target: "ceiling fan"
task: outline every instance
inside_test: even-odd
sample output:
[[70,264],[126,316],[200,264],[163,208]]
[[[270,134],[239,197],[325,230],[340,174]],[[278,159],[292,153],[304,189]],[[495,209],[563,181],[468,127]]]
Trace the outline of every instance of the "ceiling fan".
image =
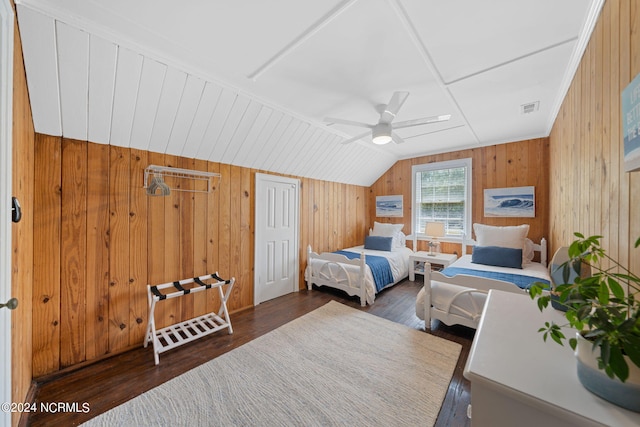
[[408,92],[394,92],[388,104],[379,106],[378,110],[380,114],[380,118],[376,124],[371,124],[335,118],[325,118],[325,122],[336,124],[342,124],[351,126],[366,127],[372,130],[344,141],[341,144],[348,144],[360,139],[363,139],[371,136],[373,143],[380,145],[386,144],[392,141],[398,144],[405,142],[399,135],[393,132],[393,129],[397,129],[440,122],[449,120],[452,115],[441,115],[399,122],[392,124],[392,123],[398,112],[406,100],[409,94]]

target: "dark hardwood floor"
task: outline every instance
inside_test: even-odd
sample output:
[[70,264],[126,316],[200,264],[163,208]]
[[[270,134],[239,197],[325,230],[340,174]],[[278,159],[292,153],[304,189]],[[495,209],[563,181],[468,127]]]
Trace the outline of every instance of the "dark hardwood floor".
[[[160,355],[160,363],[155,367],[152,349],[141,347],[73,371],[37,382],[34,400],[39,406],[41,401],[47,404],[61,402],[78,404],[80,412],[37,412],[22,415],[21,425],[37,426],[66,425],[77,425],[106,411],[185,372],[264,334],[333,300],[416,329],[423,329],[423,323],[415,315],[415,298],[421,286],[420,282],[405,281],[377,295],[375,304],[362,308],[358,300],[347,296],[342,292],[324,288],[309,292],[305,290],[272,300],[253,308],[232,314],[231,319],[234,331],[232,335],[222,331]],[[449,327],[435,320],[429,333],[462,344],[462,351],[446,396],[437,420],[436,426],[470,426],[466,413],[470,401],[470,384],[462,375],[475,330],[460,326]],[[85,402],[89,409],[86,413],[81,411]]]

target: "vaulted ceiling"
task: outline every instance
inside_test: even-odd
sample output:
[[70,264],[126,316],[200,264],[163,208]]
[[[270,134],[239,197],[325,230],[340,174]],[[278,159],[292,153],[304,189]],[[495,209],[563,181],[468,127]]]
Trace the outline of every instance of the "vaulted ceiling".
[[[166,0],[16,0],[35,129],[40,133],[225,163],[303,177],[369,186],[399,159],[548,136],[604,0],[320,0],[193,0],[178,2]],[[350,144],[341,143],[368,130],[324,121],[327,116],[367,123],[377,123],[380,105],[387,103],[395,91],[410,92],[395,120],[400,121],[450,114],[449,121],[397,129],[404,144],[373,145],[369,136]]]

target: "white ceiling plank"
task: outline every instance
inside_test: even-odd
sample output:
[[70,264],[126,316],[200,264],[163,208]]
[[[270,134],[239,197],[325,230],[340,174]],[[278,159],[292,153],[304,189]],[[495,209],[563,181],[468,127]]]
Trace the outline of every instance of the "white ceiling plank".
[[301,143],[307,140],[302,138],[305,136],[310,126],[309,123],[303,122],[297,122],[297,126],[291,134],[292,135],[284,135],[283,140],[279,147],[271,152],[269,156],[266,160],[266,165],[268,169],[277,168],[291,171],[293,168],[291,164],[286,161],[290,158],[291,153],[301,148]]
[[325,162],[325,159],[328,157],[329,153],[333,153],[337,149],[340,147],[341,138],[335,135],[330,135],[322,146],[317,150],[315,158],[316,160],[313,165],[309,168],[308,172],[314,176],[315,176],[321,173],[323,169],[328,167]]
[[[336,173],[340,180],[346,180],[346,182],[354,182],[358,180],[366,181],[365,175],[358,173],[354,178],[354,171],[367,171],[371,170],[375,171],[386,170],[395,163],[395,159],[391,158],[373,150],[367,150],[363,152],[357,147],[351,147],[350,151],[341,156],[344,159],[341,165],[337,165],[338,169]],[[379,168],[382,161],[384,169]]]
[[310,148],[301,150],[299,149],[294,152],[288,161],[292,166],[292,175],[298,174],[302,164],[311,156],[311,152],[312,148],[316,145],[318,139],[322,135],[323,131],[315,126],[311,126],[308,131],[308,136],[305,141],[305,147]]
[[252,144],[248,145],[247,149],[242,152],[242,160],[236,160],[234,164],[241,164],[246,167],[252,168],[256,163],[261,151],[262,147],[284,115],[282,112],[269,109],[267,109],[265,120],[263,126],[255,126],[251,136],[255,139]]
[[64,137],[84,141],[88,140],[88,125],[87,121],[88,109],[88,85],[89,63],[89,37],[88,33],[80,31],[61,22],[56,22],[56,33],[60,87],[61,116],[62,120],[62,132]]
[[17,12],[20,29],[28,28],[32,31],[20,31],[23,48],[23,53],[35,132],[56,136],[62,136],[62,130],[57,59],[55,25],[54,19],[43,15],[29,8],[17,4]]
[[250,125],[250,129],[242,144],[238,149],[234,157],[230,159],[229,163],[240,166],[250,167],[253,158],[252,154],[259,142],[258,138],[261,133],[267,124],[271,116],[275,112],[270,108],[262,105],[254,101],[253,105],[259,106],[260,110],[254,121]]
[[[317,156],[318,161],[314,168],[312,168],[310,172],[314,174],[322,174],[325,167],[327,171],[332,170],[335,162],[333,158],[339,159],[341,155],[344,155],[344,150],[345,146],[341,144],[342,139],[340,137],[334,136],[334,138],[328,141],[327,145],[319,151],[318,158]],[[351,160],[354,161],[353,157]],[[346,148],[351,148],[347,146]]]
[[235,92],[227,89],[223,89],[219,97],[214,111],[208,126],[197,156],[199,158],[219,162],[221,159],[210,156],[212,155],[215,145],[219,142],[220,135],[237,96]]
[[281,172],[286,169],[283,163],[283,156],[287,154],[289,150],[286,148],[291,146],[296,135],[299,135],[304,132],[305,126],[309,125],[296,119],[293,119],[279,139],[276,144],[266,155],[263,162],[263,168],[267,170],[273,170]]
[[167,69],[167,66],[149,58],[144,58],[142,68],[140,83],[134,116],[134,120],[131,135],[131,141],[130,146],[137,149],[148,150],[159,104],[160,98]]
[[249,105],[250,101],[247,97],[238,95],[235,99],[219,137],[214,146],[209,158],[219,159],[219,161],[224,163],[223,156],[229,145],[233,143],[234,136],[237,132],[240,121],[242,120]]
[[319,130],[317,127],[308,125],[305,130],[304,134],[297,139],[297,146],[289,150],[288,151],[281,162],[281,163],[286,164],[292,175],[297,166],[300,161],[306,154],[306,150],[300,148],[306,145],[312,146],[315,139],[319,134]]
[[255,126],[260,126],[260,123],[256,121],[259,115],[263,109],[262,105],[256,102],[250,102],[246,110],[230,143],[222,156],[221,161],[228,164],[233,164],[234,160],[239,152],[241,152],[244,145],[246,143],[250,133]]
[[264,144],[260,148],[258,156],[256,157],[252,167],[255,169],[267,170],[265,166],[265,160],[267,155],[278,146],[278,144],[281,140],[282,136],[294,120],[291,116],[283,115],[267,139],[264,140]]
[[308,125],[308,124],[295,119],[294,119],[280,139],[276,147],[273,148],[267,155],[264,161],[264,167],[268,170],[277,169],[273,166],[277,158],[277,163],[282,163],[283,158],[295,144],[294,139],[302,134]]
[[299,167],[295,169],[295,173],[302,176],[306,173],[316,165],[318,156],[318,153],[323,152],[324,148],[329,140],[331,140],[337,136],[325,131],[321,131],[320,136],[316,139],[314,144],[310,146],[305,150],[308,154],[305,161],[299,161]]
[[164,151],[166,154],[177,155],[181,155],[196,112],[201,100],[204,89],[205,81],[189,74],[185,87],[169,139],[168,145]]
[[193,158],[197,158],[198,151],[204,142],[204,136],[213,115],[217,103],[223,89],[216,84],[208,82],[205,86],[201,101],[196,112],[194,119],[182,152],[182,157]]
[[116,69],[116,73],[112,119],[111,126],[111,134],[110,144],[121,147],[129,147],[133,123],[142,66],[143,58],[142,56],[127,49],[120,48],[118,51],[118,57]]
[[110,140],[112,110],[115,82],[115,75],[118,49],[116,45],[99,37],[92,35],[90,36],[89,59],[88,119],[88,140],[95,143],[108,144]]
[[172,67],[168,67],[165,75],[164,82],[157,109],[148,150],[152,152],[162,153],[166,150],[177,113],[187,80],[187,74]]

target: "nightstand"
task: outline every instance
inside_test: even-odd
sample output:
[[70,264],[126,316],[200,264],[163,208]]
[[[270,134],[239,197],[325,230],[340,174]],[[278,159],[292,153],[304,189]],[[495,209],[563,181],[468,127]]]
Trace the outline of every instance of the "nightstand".
[[457,259],[457,255],[453,254],[435,253],[429,256],[429,252],[419,251],[412,254],[409,258],[410,262],[409,269],[409,281],[415,281],[415,274],[424,274],[424,264],[427,263],[434,265],[442,266],[442,268],[446,268]]

